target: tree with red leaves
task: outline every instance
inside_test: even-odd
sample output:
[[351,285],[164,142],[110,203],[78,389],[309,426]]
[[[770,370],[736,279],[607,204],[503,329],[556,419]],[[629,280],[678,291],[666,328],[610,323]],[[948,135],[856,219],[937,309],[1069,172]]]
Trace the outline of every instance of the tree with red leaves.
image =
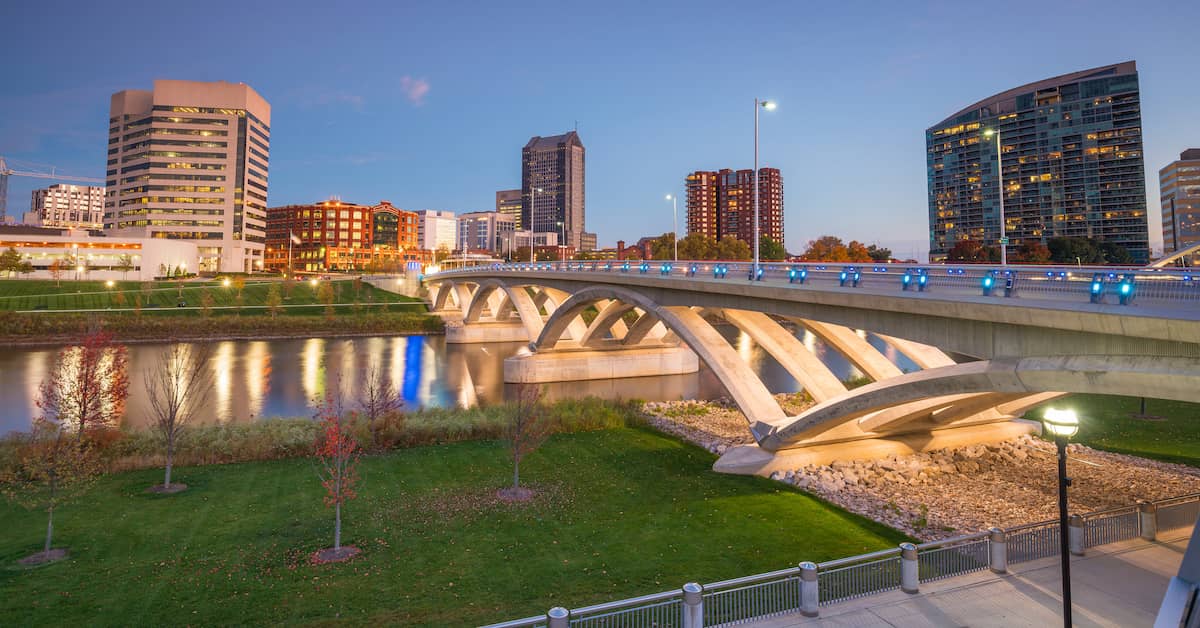
[[334,547],[316,552],[315,558],[319,563],[345,560],[359,553],[358,547],[341,547],[342,516],[340,511],[345,502],[356,497],[355,486],[358,479],[357,469],[359,446],[351,431],[351,422],[342,414],[340,404],[332,393],[327,393],[318,415],[320,429],[314,447],[314,456],[319,463],[317,473],[326,492],[324,503],[335,509]]
[[526,501],[532,497],[533,491],[520,485],[520,464],[525,457],[537,449],[549,435],[550,424],[542,402],[543,391],[539,386],[532,384],[520,384],[506,425],[505,436],[513,462],[513,486],[500,490],[500,497],[508,501]]
[[124,413],[129,384],[127,369],[127,351],[125,346],[113,344],[113,334],[94,328],[85,335],[80,345],[65,348],[57,354],[48,378],[40,384],[37,404],[45,418],[67,429],[73,429],[80,439],[90,438],[99,432],[116,426]]

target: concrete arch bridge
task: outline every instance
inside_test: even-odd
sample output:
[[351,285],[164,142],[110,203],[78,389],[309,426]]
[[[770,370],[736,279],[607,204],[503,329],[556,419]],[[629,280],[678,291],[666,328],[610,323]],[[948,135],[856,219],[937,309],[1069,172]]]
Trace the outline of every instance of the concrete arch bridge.
[[[715,465],[721,471],[762,474],[808,462],[871,457],[1002,439],[1037,428],[1017,419],[1027,409],[1069,393],[1102,393],[1200,402],[1200,304],[1194,301],[1157,301],[1129,306],[1081,301],[1073,295],[1039,293],[1020,298],[1000,298],[950,286],[924,292],[904,291],[893,281],[849,287],[831,281],[794,284],[777,271],[762,281],[696,275],[631,273],[615,270],[585,271],[515,265],[440,273],[426,278],[433,310],[448,319],[447,343],[524,341],[531,351],[505,361],[505,382],[545,382],[694,372],[703,360],[745,415],[756,445],[733,448]],[[817,402],[798,416],[788,416],[747,363],[711,323],[718,318],[738,328],[781,364]],[[850,391],[792,331],[794,326],[808,330],[874,381]],[[921,368],[905,374],[863,337],[862,331],[874,333]]]

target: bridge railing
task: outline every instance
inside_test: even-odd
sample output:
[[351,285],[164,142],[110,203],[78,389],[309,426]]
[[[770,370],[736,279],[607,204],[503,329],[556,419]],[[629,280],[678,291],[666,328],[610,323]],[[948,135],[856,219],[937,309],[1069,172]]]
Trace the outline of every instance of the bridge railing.
[[[1128,305],[1135,300],[1200,301],[1200,270],[1073,266],[919,265],[767,262],[760,264],[759,280],[803,285],[814,284],[850,289],[866,286],[920,292],[950,289],[957,293],[1013,298],[1023,292],[1097,302],[1110,302]],[[427,278],[448,277],[485,270],[516,273],[536,271],[548,272],[625,274],[715,280],[750,280],[754,266],[749,262],[693,261],[657,261],[511,263],[442,271]]]
[[[899,547],[819,563],[803,562],[794,567],[707,584],[687,583],[680,589],[571,609],[555,607],[543,614],[490,625],[484,628],[579,628],[675,626],[693,628],[734,625],[794,612],[816,617],[821,607],[896,589],[918,594],[921,584],[985,570],[1003,574],[1013,564],[1056,556],[1060,553],[1058,520],[1050,520],[956,537],[917,545],[902,542]],[[1071,516],[1069,530],[1070,553],[1082,556],[1087,548],[1137,538],[1155,540],[1159,532],[1183,528],[1195,524],[1200,511],[1200,492],[1153,502],[1144,502]]]

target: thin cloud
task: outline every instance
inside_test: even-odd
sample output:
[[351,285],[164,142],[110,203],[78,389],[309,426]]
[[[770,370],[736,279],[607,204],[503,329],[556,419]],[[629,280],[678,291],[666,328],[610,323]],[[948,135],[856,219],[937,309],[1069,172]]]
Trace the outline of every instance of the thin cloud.
[[423,105],[425,97],[430,90],[430,84],[423,78],[414,79],[413,77],[406,75],[401,78],[400,85],[405,96],[413,105],[418,106]]

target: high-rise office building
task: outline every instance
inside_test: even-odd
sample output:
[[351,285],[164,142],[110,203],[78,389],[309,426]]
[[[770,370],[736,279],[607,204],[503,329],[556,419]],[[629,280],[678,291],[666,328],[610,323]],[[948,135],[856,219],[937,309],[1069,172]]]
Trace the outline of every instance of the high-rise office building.
[[23,222],[28,225],[97,230],[102,228],[103,220],[105,187],[100,187],[57,184],[32,191],[31,210],[24,217]]
[[122,234],[193,241],[199,246],[201,271],[246,272],[261,267],[265,243],[270,131],[270,105],[248,85],[223,82],[156,80],[152,91],[125,90],[111,97],[104,227]]
[[537,233],[552,232],[563,234],[567,245],[577,248],[581,245],[585,228],[585,149],[576,131],[571,131],[561,135],[547,137],[533,136],[522,150],[522,204],[520,228]]
[[[1147,261],[1149,254],[1139,86],[1135,62],[1131,61],[1067,74],[1018,87],[974,103],[926,130],[930,256],[934,259],[944,256],[958,241],[973,240],[991,246],[999,245],[1001,237],[1007,238],[1009,251],[1025,241],[1043,242],[1054,237],[1087,237],[1113,242],[1127,248],[1137,261]],[[1001,172],[1003,181],[1003,232],[1001,228]],[[997,169],[997,143],[1004,167]]]
[[508,253],[514,240],[515,224],[512,216],[492,211],[466,213],[458,216],[458,244],[463,253],[485,252],[490,253]]
[[443,250],[447,252],[457,250],[459,246],[457,240],[458,226],[456,214],[450,211],[428,210],[418,210],[418,238],[421,249],[431,251]]
[[[732,236],[753,246],[754,236],[754,171],[750,169],[738,170],[725,169],[718,171],[696,171],[686,176],[686,220],[687,234],[700,233],[718,240],[726,236]],[[784,241],[784,228],[783,183],[780,171],[775,168],[759,168],[759,233],[781,243]]]
[[[1183,150],[1179,159],[1160,170],[1159,175],[1163,233],[1164,241],[1164,253],[1168,254],[1185,249],[1200,242],[1200,149]],[[1188,266],[1200,263],[1200,255],[1193,255],[1186,262]]]
[[496,212],[512,217],[516,229],[522,229],[522,192],[519,188],[512,190],[502,190],[496,192],[495,209]]

